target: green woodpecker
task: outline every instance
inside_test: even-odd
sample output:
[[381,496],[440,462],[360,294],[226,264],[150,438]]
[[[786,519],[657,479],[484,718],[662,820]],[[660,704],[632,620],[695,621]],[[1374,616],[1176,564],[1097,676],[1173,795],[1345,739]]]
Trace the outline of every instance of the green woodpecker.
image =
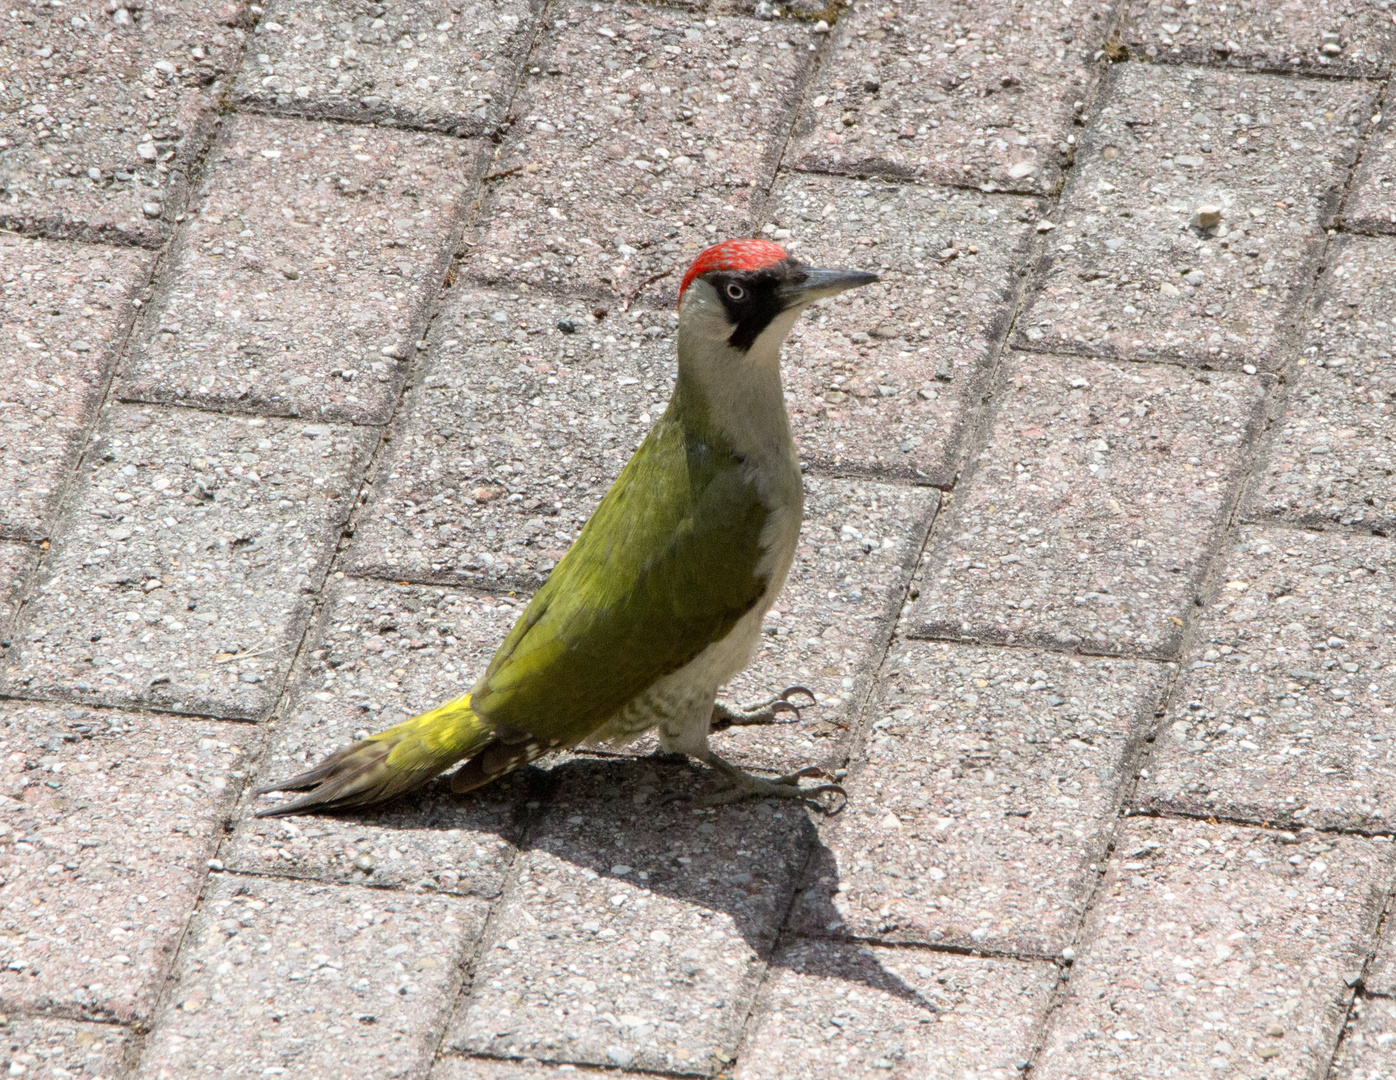
[[677,380],[671,401],[468,694],[336,752],[309,771],[258,791],[309,791],[259,812],[264,816],[377,803],[411,790],[461,760],[466,762],[452,777],[453,791],[469,791],[549,752],[589,743],[623,744],[656,727],[662,749],[688,755],[711,766],[724,781],[710,802],[726,802],[751,795],[806,799],[837,786],[800,783],[820,770],[808,769],[771,780],[751,776],[709,749],[709,731],[736,723],[770,723],[798,687],[751,710],[716,705],[716,693],[750,661],[764,617],[786,580],[797,545],[803,505],[801,472],[785,406],[779,368],[780,346],[803,311],[817,300],[879,280],[869,272],[808,268],[769,240],[730,240],[703,251],[686,273],[679,291]]

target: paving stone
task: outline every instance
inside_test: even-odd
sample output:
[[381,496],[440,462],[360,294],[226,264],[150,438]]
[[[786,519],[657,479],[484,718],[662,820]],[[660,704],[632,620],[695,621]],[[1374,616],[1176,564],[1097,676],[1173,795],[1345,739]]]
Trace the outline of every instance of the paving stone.
[[697,18],[693,13],[646,4],[589,5],[570,0],[549,9],[550,24],[529,62],[530,73],[510,108],[513,136],[494,166],[474,246],[461,272],[480,283],[522,282],[570,295],[635,296],[664,305],[674,302],[683,271],[699,250],[720,239],[750,232],[760,195],[769,184],[786,139],[790,110],[810,53],[811,33],[803,26],[731,17]]
[[1366,997],[1355,1001],[1330,1075],[1337,1080],[1393,1080],[1396,1076],[1396,1060],[1391,1049],[1396,1040],[1396,999]]
[[1376,75],[1388,72],[1396,42],[1396,27],[1379,3],[1352,5],[1320,0],[1300,4],[1285,0],[1260,0],[1243,6],[1207,0],[1186,6],[1166,0],[1135,0],[1124,36],[1129,49],[1143,57],[1188,63],[1222,65],[1274,72],[1315,72],[1331,75]]
[[243,777],[244,752],[254,734],[247,726],[183,720],[174,723],[144,714],[12,701],[0,703],[0,801],[6,821],[0,827],[0,1005],[6,1013],[44,1013],[127,1022],[149,1017],[220,837],[230,791]]
[[1071,189],[1059,213],[1039,272],[1038,285],[1018,323],[1020,343],[1027,347],[1128,358],[1172,358],[1192,363],[1277,368],[1287,360],[1287,346],[1329,223],[1374,104],[1366,84],[1131,63],[1114,67],[1088,129]]
[[0,231],[0,536],[40,539],[46,537],[65,480],[75,465],[93,412],[102,395],[106,376],[132,318],[131,295],[145,282],[151,258],[136,250],[29,239]]
[[1396,377],[1391,366],[1392,346],[1388,319],[1396,306],[1396,288],[1390,284],[1390,267],[1396,260],[1396,241],[1345,236],[1337,238],[1327,258],[1334,271],[1327,275],[1313,304],[1308,346],[1300,358],[1301,372],[1289,389],[1283,421],[1273,439],[1266,468],[1252,483],[1244,512],[1253,519],[1277,518],[1313,526],[1339,524],[1388,531],[1396,521]]
[[[341,578],[328,591],[324,612],[303,651],[284,718],[278,720],[260,770],[264,782],[297,774],[359,736],[394,725],[469,690],[522,610],[521,602],[447,590]],[[519,795],[526,787],[516,775],[464,797],[431,788],[381,809],[349,815],[316,815],[257,821],[249,815],[254,809],[274,804],[266,798],[252,798],[221,856],[231,869],[327,880],[493,896],[501,890],[518,836]]]
[[444,1015],[454,997],[461,960],[482,931],[487,905],[481,900],[449,896],[424,896],[353,886],[312,886],[301,882],[215,874],[189,934],[178,969],[136,1075],[142,1077],[184,1077],[207,1071],[230,1077],[259,1077],[288,1066],[306,1076],[398,1077],[424,1071],[433,1055]]
[[1174,653],[1228,502],[1251,424],[1257,419],[1264,388],[1261,380],[1237,374],[1193,373],[1171,366],[1140,366],[1014,355],[1005,362],[1003,388],[985,451],[951,522],[928,557],[919,596],[906,621],[915,635],[965,637],[1009,644],[1043,644],[1168,658]]
[[397,124],[463,135],[477,135],[496,126],[524,56],[536,32],[536,5],[526,0],[488,0],[377,4],[359,0],[334,0],[327,4],[305,0],[274,0],[259,21],[235,90],[239,104],[287,113],[352,121]]
[[243,115],[235,120],[213,157],[195,209],[117,385],[121,398],[385,423],[446,267],[455,216],[485,147],[436,135]]
[[0,98],[0,228],[87,240],[111,240],[157,247],[186,198],[188,175],[204,151],[214,126],[226,75],[239,59],[248,9],[238,0],[198,0],[158,6],[148,0],[133,0],[121,6],[97,0],[74,0],[59,6],[20,0],[0,15],[0,71],[5,73]]
[[1037,1031],[1046,1015],[1058,973],[1051,964],[992,960],[925,951],[798,940],[782,950],[775,960],[752,1033],[737,1059],[736,1080],[824,1077],[888,1077],[924,1080],[961,1080],[964,1076],[1010,1078],[1032,1054]]
[[815,832],[803,807],[749,802],[707,811],[693,809],[687,798],[712,789],[708,774],[684,765],[652,760],[609,761],[575,758],[551,770],[560,787],[531,836],[533,842],[507,903],[497,913],[476,966],[471,995],[450,1027],[448,1045],[458,1051],[678,1072],[711,1071],[734,1055],[767,956]]
[[1072,943],[1116,822],[1118,804],[1163,689],[1167,669],[1142,662],[1074,658],[1055,653],[909,641],[894,647],[883,667],[890,672],[869,710],[874,720],[867,747],[850,766],[847,810],[821,824],[822,847],[795,909],[794,922],[802,933],[992,949],[1023,955],[1056,955]]
[[1002,190],[1048,193],[1060,186],[1063,166],[1070,153],[1074,119],[1093,93],[1101,69],[1094,59],[1117,21],[1115,5],[1095,2],[1068,8],[1041,0],[995,0],[991,3],[955,1],[855,6],[838,21],[828,54],[797,126],[792,153],[797,167],[811,171],[924,179]]
[[[1345,226],[1359,232],[1396,233],[1396,131],[1392,131],[1396,119],[1389,115],[1373,130],[1362,155],[1362,163],[1352,183],[1352,194],[1343,215]],[[1379,119],[1381,114],[1374,112],[1372,119]]]
[[1389,829],[1396,812],[1396,624],[1390,604],[1396,567],[1396,542],[1379,537],[1247,527],[1239,531],[1222,576],[1224,583],[1204,616],[1139,797],[1142,806],[1262,821],[1281,821],[1321,827]]
[[0,1027],[0,1064],[6,1067],[10,1075],[71,1080],[100,1080],[120,1075],[130,1038],[128,1030],[115,1025],[48,1019],[8,1018]]
[[804,458],[821,468],[916,477],[944,487],[953,484],[962,427],[984,390],[985,375],[1012,309],[1019,266],[1024,262],[1040,209],[1037,201],[946,189],[787,173],[779,180],[766,214],[767,228],[801,260],[813,265],[868,269],[882,274],[882,282],[828,302],[798,324],[786,349],[785,384],[792,422]]
[[[436,321],[427,374],[408,396],[401,430],[392,438],[389,463],[349,553],[354,573],[500,588],[535,589],[565,552],[671,396],[675,368],[674,313],[640,309],[595,320],[586,301],[562,301],[527,293],[463,288]],[[547,468],[536,466],[540,451],[550,456]],[[800,352],[794,344],[787,349],[788,366]]]
[[459,288],[435,323],[427,375],[406,401],[407,418],[390,443],[391,462],[350,552],[355,572],[397,578],[432,579],[476,586],[536,588],[563,554],[668,401],[676,368],[673,312],[643,310],[593,319],[587,300],[564,301],[527,293]]
[[39,553],[37,548],[25,544],[0,542],[0,639],[11,640],[12,623],[31,575],[38,562]]
[[1297,845],[1272,832],[1191,821],[1132,819],[1123,831],[1084,936],[1087,943],[1072,970],[1066,999],[1056,1011],[1034,1074],[1049,1079],[1113,1075],[1148,1077],[1221,1075],[1246,1078],[1324,1075],[1348,1004],[1347,978],[1360,970],[1392,875],[1391,844],[1352,837],[1313,837]]
[[147,704],[177,711],[250,718],[260,716],[275,699],[355,493],[360,470],[377,435],[372,431],[291,421],[222,417],[193,411],[117,406],[104,417],[91,459],[74,495],[75,511],[49,552],[17,639],[20,656],[9,665],[9,690],[107,704]]

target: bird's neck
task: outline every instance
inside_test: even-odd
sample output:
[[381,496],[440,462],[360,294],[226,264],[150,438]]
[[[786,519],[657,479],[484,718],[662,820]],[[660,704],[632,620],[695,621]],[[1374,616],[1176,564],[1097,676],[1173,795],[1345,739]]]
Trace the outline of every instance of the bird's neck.
[[789,326],[772,326],[745,352],[734,349],[724,341],[678,335],[678,374],[672,407],[684,425],[698,434],[716,436],[753,464],[799,471],[780,378],[779,351]]

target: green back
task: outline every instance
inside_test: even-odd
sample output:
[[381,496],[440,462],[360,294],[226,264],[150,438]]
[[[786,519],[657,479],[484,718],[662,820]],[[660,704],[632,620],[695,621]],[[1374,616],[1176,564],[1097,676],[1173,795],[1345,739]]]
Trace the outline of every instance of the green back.
[[472,708],[504,738],[523,737],[569,745],[587,738],[628,702],[660,678],[684,666],[710,644],[719,640],[763,597],[769,579],[756,571],[764,553],[759,541],[769,512],[730,446],[705,431],[700,435],[680,422],[675,402],[650,432],[568,551],[515,625],[472,692]]

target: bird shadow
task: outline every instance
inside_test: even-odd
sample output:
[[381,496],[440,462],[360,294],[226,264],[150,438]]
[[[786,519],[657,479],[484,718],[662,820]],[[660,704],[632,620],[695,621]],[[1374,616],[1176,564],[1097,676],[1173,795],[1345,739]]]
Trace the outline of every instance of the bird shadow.
[[[464,795],[451,794],[445,777],[417,793],[372,811],[279,819],[303,823],[334,818],[343,826],[379,829],[410,843],[411,834],[453,827],[518,846],[534,880],[558,867],[578,908],[602,907],[618,883],[697,908],[700,915],[724,915],[757,960],[811,976],[859,984],[933,1014],[941,1010],[845,932],[843,919],[832,901],[840,878],[836,856],[822,840],[809,808],[784,800],[750,801],[704,809],[700,800],[716,787],[713,773],[684,759],[657,754],[646,757],[574,755],[520,770],[507,782]],[[678,947],[641,943],[654,950],[654,967],[679,966]],[[525,924],[547,926],[558,914],[553,907],[521,917]],[[663,930],[664,909],[646,914],[646,926]]]
[[[728,916],[734,929],[758,958],[780,967],[789,939],[813,933],[821,939],[855,948],[832,901],[838,881],[837,859],[821,838],[811,811],[797,803],[769,798],[704,809],[700,800],[716,786],[712,772],[687,760],[658,754],[639,758],[572,757],[534,778],[548,793],[547,808],[529,832],[528,847],[597,874],[598,878],[619,878],[661,896]],[[802,954],[802,973],[858,982],[924,1008],[933,1008],[923,996],[861,949],[868,963],[852,963],[845,949]]]

